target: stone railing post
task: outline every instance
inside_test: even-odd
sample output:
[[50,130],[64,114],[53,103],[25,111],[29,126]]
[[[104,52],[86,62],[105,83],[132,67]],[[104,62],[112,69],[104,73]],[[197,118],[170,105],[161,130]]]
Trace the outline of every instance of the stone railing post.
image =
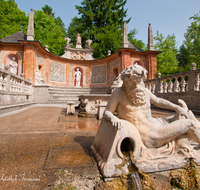
[[161,73],[158,73],[157,78],[155,82],[155,94],[158,94],[159,93],[160,83],[159,78],[161,77]]
[[9,93],[10,89],[10,78],[11,78],[9,74],[6,76],[6,91],[8,91]]
[[24,89],[25,83],[26,82],[22,81],[22,91],[24,94]]
[[188,92],[197,91],[197,83],[199,83],[199,74],[192,71],[196,70],[196,65],[197,64],[193,63],[191,65],[191,70],[188,76]]

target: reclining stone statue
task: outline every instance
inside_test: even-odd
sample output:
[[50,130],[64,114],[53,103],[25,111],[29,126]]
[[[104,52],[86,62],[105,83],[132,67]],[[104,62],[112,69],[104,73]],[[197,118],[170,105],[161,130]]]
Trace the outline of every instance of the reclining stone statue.
[[[196,163],[200,164],[200,156],[191,144],[196,142],[196,146],[198,146],[200,142],[200,122],[195,117],[192,112],[188,110],[187,106],[183,100],[178,100],[179,106],[161,98],[157,97],[146,88],[144,83],[147,73],[146,69],[136,64],[126,68],[121,74],[123,85],[112,92],[111,98],[105,110],[104,115],[91,148],[96,157],[99,166],[103,175],[107,177],[119,176],[123,174],[128,174],[128,167],[126,164],[122,164],[123,158],[122,150],[124,145],[129,149],[132,162],[137,168],[143,172],[153,172],[179,168],[186,166],[189,159],[193,158]],[[158,107],[172,110],[177,113],[167,118],[153,118],[151,114],[151,103]],[[116,110],[117,116],[113,115]]]

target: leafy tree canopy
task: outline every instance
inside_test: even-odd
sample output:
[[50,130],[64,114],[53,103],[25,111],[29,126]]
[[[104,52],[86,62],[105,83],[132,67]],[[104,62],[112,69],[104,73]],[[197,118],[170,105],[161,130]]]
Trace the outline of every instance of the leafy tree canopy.
[[[184,45],[187,49],[188,52],[187,57],[187,65],[190,65],[193,61],[194,62],[197,64],[197,68],[200,68],[200,34],[200,14],[195,14],[194,16],[190,17],[190,20],[193,20],[193,22],[191,22],[191,24],[188,28],[186,33],[184,34],[185,38]],[[188,67],[190,66],[186,66]]]
[[24,27],[24,31],[26,34],[26,31],[28,23],[28,17],[27,17],[25,12],[20,10],[14,0],[0,0],[0,39],[1,39],[22,30],[22,26]]
[[[124,9],[125,3],[126,5],[127,0],[83,0],[80,7],[76,5],[76,8],[80,17],[74,17],[71,22],[69,26],[67,31],[67,35],[71,38],[71,40],[75,45],[76,41],[76,34],[80,33],[82,40],[83,45],[85,45],[85,41],[88,39],[94,40],[92,46],[95,50],[93,56],[97,58],[102,58],[106,56],[109,49],[113,53],[118,49],[122,42],[122,32],[123,20],[127,15],[127,10]],[[130,20],[130,17],[127,21],[127,24]]]
[[45,4],[44,8],[43,6],[42,8],[43,12],[47,14],[48,15],[52,15],[54,18],[55,13],[52,12],[53,8],[52,8],[49,6]]
[[137,40],[135,37],[136,34],[138,33],[136,29],[131,30],[128,34],[128,40],[136,46],[141,49],[146,50],[147,50],[147,48],[145,44],[142,40]]
[[54,16],[55,15],[43,13],[45,11],[37,10],[34,15],[35,31],[35,40],[37,40],[41,41],[42,46],[48,45],[49,47],[49,51],[57,55],[62,55],[64,52],[62,47],[66,44],[66,42],[64,38],[66,37],[66,33],[64,27],[64,25],[60,17],[54,18]]
[[[65,26],[60,17],[55,17],[55,13],[52,12],[53,9],[50,6],[46,5],[41,9],[43,10],[39,10],[35,11],[34,18],[34,28],[35,40],[40,40],[43,47],[46,45],[49,45],[49,51],[57,55],[62,55],[64,52],[62,47],[67,43],[64,39],[66,36],[66,31]],[[0,39],[1,39],[22,30],[22,26],[25,33],[27,33],[28,23],[28,17],[27,17],[25,12],[20,10],[14,0],[0,0]]]
[[178,66],[179,66],[181,71],[186,71],[190,70],[191,66],[189,65],[192,63],[191,60],[190,53],[189,51],[184,44],[182,44],[179,49],[178,52],[177,56],[176,57],[178,62]]
[[157,56],[157,71],[159,72],[164,76],[172,74],[179,72],[178,63],[176,57],[177,53],[176,44],[176,40],[174,34],[173,35],[169,35],[165,38],[161,32],[160,34],[157,30],[157,35],[158,36],[154,37],[155,41],[155,49],[159,51],[163,51],[162,53]]

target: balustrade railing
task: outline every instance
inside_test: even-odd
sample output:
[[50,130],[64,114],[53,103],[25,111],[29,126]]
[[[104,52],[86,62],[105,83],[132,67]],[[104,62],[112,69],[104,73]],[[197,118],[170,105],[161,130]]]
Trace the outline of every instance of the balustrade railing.
[[14,93],[31,94],[32,90],[32,83],[29,81],[21,77],[11,73],[11,72],[1,69],[0,70],[0,92]]
[[200,69],[197,69],[196,71],[196,65],[197,64],[193,63],[191,65],[191,70],[189,71],[184,72],[171,75],[162,77],[160,73],[158,74],[158,78],[150,80],[146,80],[145,83],[146,88],[148,88],[151,92],[156,94],[161,93],[170,93],[187,92],[200,91],[199,87],[200,83],[199,79]]

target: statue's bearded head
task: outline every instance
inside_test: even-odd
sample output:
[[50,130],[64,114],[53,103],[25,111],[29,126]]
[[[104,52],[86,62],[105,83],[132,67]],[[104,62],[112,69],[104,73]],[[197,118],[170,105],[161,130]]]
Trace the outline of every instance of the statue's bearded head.
[[145,88],[144,81],[147,75],[147,70],[144,68],[136,64],[135,64],[126,68],[121,74],[121,78],[123,81],[123,87],[125,88],[127,97],[134,105],[138,106],[146,104],[145,92],[144,91]]

